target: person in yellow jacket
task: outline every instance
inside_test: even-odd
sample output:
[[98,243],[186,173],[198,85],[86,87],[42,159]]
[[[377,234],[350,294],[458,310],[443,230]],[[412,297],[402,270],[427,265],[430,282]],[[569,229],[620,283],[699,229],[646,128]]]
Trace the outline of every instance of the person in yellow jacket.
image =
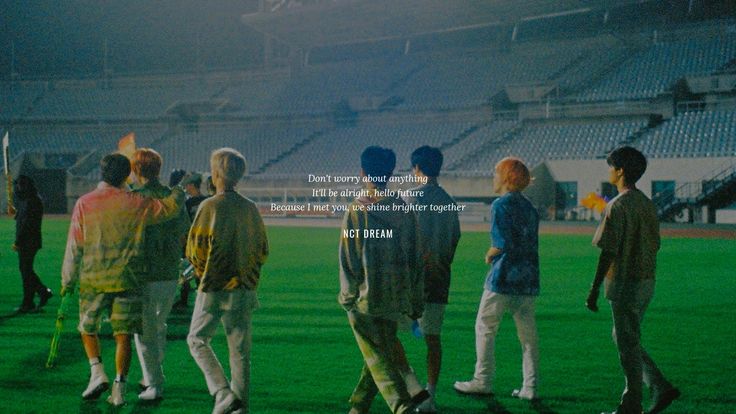
[[[211,172],[217,194],[202,202],[194,219],[187,239],[186,256],[194,267],[199,286],[187,341],[192,355],[205,377],[209,393],[215,397],[214,414],[223,413],[248,412],[248,402],[250,375],[251,315],[258,305],[256,292],[262,267],[268,255],[268,243],[264,224],[256,205],[250,200],[237,193],[234,188],[246,171],[246,159],[236,150],[222,147],[211,154]],[[224,325],[229,347],[231,378],[230,383],[210,344],[212,338],[220,321]]]

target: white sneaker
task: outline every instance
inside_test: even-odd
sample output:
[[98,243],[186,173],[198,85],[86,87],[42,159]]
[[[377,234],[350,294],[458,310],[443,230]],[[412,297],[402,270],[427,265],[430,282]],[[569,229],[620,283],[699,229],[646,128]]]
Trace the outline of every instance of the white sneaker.
[[454,383],[454,389],[458,392],[463,394],[482,395],[492,395],[491,387],[490,385],[486,385],[474,379],[473,380],[464,382],[459,381]]
[[87,388],[83,392],[81,397],[85,400],[94,400],[100,397],[103,393],[109,389],[109,380],[103,370],[99,375],[91,375]]
[[240,402],[232,392],[230,389],[226,388],[217,392],[215,399],[215,404],[213,409],[212,414],[231,414],[240,408]]
[[163,398],[163,387],[161,386],[155,387],[157,386],[147,386],[143,391],[138,394],[138,398],[141,400],[150,401],[158,400]]
[[417,406],[415,410],[415,413],[437,413],[437,408],[435,404],[434,397],[430,397]]
[[517,398],[525,400],[532,400],[536,399],[536,395],[535,390],[531,389],[526,389],[522,388],[521,390],[517,389],[513,390],[511,396]]
[[127,382],[122,382],[115,380],[113,383],[110,396],[107,398],[107,402],[112,405],[117,407],[125,404],[125,395]]

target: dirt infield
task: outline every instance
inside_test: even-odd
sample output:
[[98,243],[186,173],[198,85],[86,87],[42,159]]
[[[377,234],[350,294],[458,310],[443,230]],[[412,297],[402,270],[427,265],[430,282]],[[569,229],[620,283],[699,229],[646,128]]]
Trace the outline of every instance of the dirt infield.
[[[663,237],[725,239],[736,240],[736,225],[683,224],[663,223],[661,227],[661,233]],[[540,234],[570,234],[593,235],[598,222],[576,222],[554,221],[542,221],[540,225]],[[267,218],[265,219],[266,225],[304,227],[339,227],[341,223],[337,218]],[[490,224],[482,222],[461,222],[462,231],[479,232],[487,232]]]

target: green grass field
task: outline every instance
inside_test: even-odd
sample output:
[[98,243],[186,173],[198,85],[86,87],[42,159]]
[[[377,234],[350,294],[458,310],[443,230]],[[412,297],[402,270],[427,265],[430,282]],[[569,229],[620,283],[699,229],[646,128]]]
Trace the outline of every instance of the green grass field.
[[[437,398],[441,413],[597,413],[615,408],[624,383],[610,334],[611,325],[609,307],[604,302],[598,315],[586,311],[582,305],[596,264],[597,250],[590,245],[590,236],[542,235],[540,247],[543,291],[536,305],[541,348],[540,404],[534,406],[507,396],[521,383],[521,355],[512,320],[506,317],[497,338],[497,374],[494,401],[458,396],[451,388],[453,381],[471,377],[474,361],[474,320],[486,270],[481,258],[487,246],[486,233],[464,233],[453,268],[453,281],[443,334],[445,357]],[[261,307],[254,315],[251,403],[253,413],[344,413],[349,409],[346,402],[358,378],[362,360],[343,311],[337,304],[337,229],[269,227],[272,254],[265,267],[259,291]],[[644,345],[666,375],[682,390],[683,395],[667,413],[736,413],[736,244],[733,240],[665,239],[660,253],[657,292],[644,320]],[[10,316],[22,297],[16,255],[11,249],[14,221],[4,218],[0,220],[0,263],[5,288],[0,293],[0,413],[101,413],[111,411],[103,399],[94,403],[83,403],[79,396],[88,379],[88,365],[74,326],[79,319],[72,317],[67,323],[56,368],[44,368],[59,298],[52,298],[44,313]],[[166,364],[167,384],[165,399],[155,405],[138,403],[133,385],[140,379],[140,369],[134,357],[127,404],[119,413],[207,413],[212,405],[203,377],[189,354],[185,341],[190,314],[180,313],[171,316]],[[37,257],[36,269],[46,283],[57,293],[68,220],[48,219],[44,221],[44,248]],[[424,344],[409,334],[401,334],[410,359],[420,378],[424,378]],[[114,374],[114,346],[108,325],[103,334],[103,355],[109,375]],[[223,364],[227,362],[224,335],[219,331],[214,344]],[[389,412],[381,398],[374,402],[372,413]]]

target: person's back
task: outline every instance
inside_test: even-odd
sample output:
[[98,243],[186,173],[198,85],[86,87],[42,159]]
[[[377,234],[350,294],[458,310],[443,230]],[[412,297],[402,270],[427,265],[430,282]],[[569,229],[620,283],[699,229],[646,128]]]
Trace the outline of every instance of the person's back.
[[494,258],[490,272],[490,290],[499,293],[513,295],[535,295],[539,294],[538,228],[539,224],[538,213],[529,200],[519,192],[513,192],[507,193],[494,201],[491,208],[494,224],[501,217],[505,217],[499,223],[508,223],[513,228],[505,228],[503,224],[492,227],[492,236],[496,247],[502,251],[499,255]]
[[[234,188],[246,172],[246,159],[237,151],[228,147],[213,151],[210,160],[213,181],[216,187],[216,194],[201,204],[188,235],[186,253],[200,282],[187,341],[191,353],[205,377],[208,391],[215,398],[213,413],[249,412],[250,352],[252,337],[252,312],[258,307],[257,290],[261,268],[268,256],[268,242],[263,222],[255,204],[237,193]],[[211,346],[211,340],[219,323],[223,324],[228,343],[231,377],[229,381]]]
[[[233,277],[237,277],[239,284],[249,289],[256,290],[259,280],[260,268],[268,252],[265,230],[260,214],[255,203],[234,191],[226,191],[208,198],[201,203],[197,217],[191,229],[189,252],[189,257],[195,267],[203,270],[200,280],[200,290],[205,292],[222,290],[230,282]],[[210,241],[204,244],[206,238]],[[204,246],[209,246],[207,251]]]
[[145,255],[143,250],[145,226],[162,222],[174,217],[180,211],[184,196],[181,190],[172,191],[170,195],[158,200],[130,193],[125,182],[131,171],[130,161],[122,154],[109,154],[102,159],[100,164],[102,179],[96,189],[78,199],[72,213],[62,271],[62,296],[68,296],[79,283],[80,332],[91,370],[90,381],[81,396],[87,400],[97,399],[110,385],[100,357],[100,346],[98,334],[103,313],[108,313],[117,348],[115,355],[116,376],[108,402],[116,407],[125,404],[125,393],[131,354],[130,338],[132,334],[140,332],[142,319],[141,310],[141,276],[147,269]]
[[[179,276],[178,267],[180,261],[183,241],[189,228],[190,222],[186,209],[180,209],[179,214],[173,219],[157,224],[146,226],[144,250],[147,265],[146,274],[142,279],[146,281],[177,280]],[[171,195],[171,189],[156,180],[148,181],[144,186],[134,189],[133,193],[150,198],[161,199]]]
[[460,238],[460,230],[458,214],[456,210],[442,211],[431,211],[431,206],[439,206],[456,205],[455,200],[434,180],[412,190],[420,195],[406,200],[411,204],[424,206],[424,210],[415,212],[418,226],[417,243],[418,254],[422,261],[422,265],[425,271],[425,298],[428,303],[447,303],[449,290],[451,267],[457,245]]
[[145,227],[150,221],[150,217],[161,216],[162,205],[149,203],[146,198],[123,189],[101,182],[95,190],[82,196],[78,200],[73,213],[70,234],[80,232],[81,245],[76,246],[84,251],[80,266],[80,291],[108,292],[121,291],[136,287],[140,285],[139,275],[145,273],[147,268],[143,244]]
[[586,300],[586,307],[594,312],[598,310],[597,302],[601,285],[605,280],[606,296],[611,306],[613,323],[613,338],[617,348],[626,383],[618,408],[613,413],[621,414],[642,412],[643,383],[651,389],[652,404],[646,413],[659,413],[680,396],[680,391],[667,380],[646,351],[641,341],[641,323],[654,293],[656,262],[656,255],[660,245],[659,224],[655,206],[635,185],[647,169],[647,160],[643,153],[633,147],[625,146],[613,150],[607,157],[609,183],[615,185],[619,193],[606,207],[592,243],[601,249],[594,279]]
[[357,297],[341,297],[341,304],[354,303],[357,311],[377,317],[396,320],[403,314],[413,314],[415,296],[422,296],[421,283],[415,265],[415,246],[416,222],[413,214],[404,213],[399,206],[406,205],[401,199],[389,197],[379,199],[361,198],[353,201],[344,223],[340,247],[341,271],[342,277],[356,278],[358,285]]
[[421,402],[430,396],[425,392],[420,395],[411,395],[403,374],[403,367],[398,355],[397,321],[404,314],[416,319],[421,316],[424,307],[422,277],[416,266],[416,223],[413,213],[404,212],[406,205],[403,200],[388,195],[384,189],[396,165],[395,153],[390,149],[372,146],[365,149],[361,155],[361,176],[365,185],[364,194],[353,202],[344,216],[339,245],[339,273],[340,289],[337,300],[344,309],[364,361],[361,377],[350,399],[351,414],[367,413],[376,394],[380,392],[393,413],[402,414],[413,412]]
[[[595,238],[595,242],[601,249],[614,255],[615,259],[606,277],[606,297],[610,300],[624,300],[631,297],[626,294],[627,287],[632,288],[631,284],[646,279],[654,279],[656,266],[656,255],[660,245],[659,224],[655,204],[638,189],[631,189],[621,193],[612,200],[606,207],[603,219],[604,225],[600,226]],[[617,223],[611,226],[605,226],[605,223]],[[608,232],[603,233],[601,229],[608,228]]]

